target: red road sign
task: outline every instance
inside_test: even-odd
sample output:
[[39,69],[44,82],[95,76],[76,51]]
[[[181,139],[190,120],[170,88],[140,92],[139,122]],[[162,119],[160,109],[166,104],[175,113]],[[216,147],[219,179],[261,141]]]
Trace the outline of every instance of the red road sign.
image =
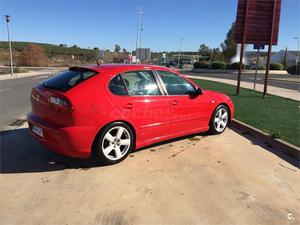
[[[279,24],[280,20],[281,0],[239,0],[237,14],[235,32],[235,43],[243,43],[243,35],[245,35],[244,44],[255,44],[259,45],[270,44],[272,33],[272,24],[273,26],[273,31],[272,44],[277,46],[278,38]],[[274,12],[274,17],[272,16]]]

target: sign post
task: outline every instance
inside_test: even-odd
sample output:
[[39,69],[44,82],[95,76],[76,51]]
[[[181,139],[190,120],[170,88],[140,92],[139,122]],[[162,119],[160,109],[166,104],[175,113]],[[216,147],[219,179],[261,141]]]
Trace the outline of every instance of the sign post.
[[240,83],[242,70],[243,60],[244,53],[244,49],[246,34],[247,23],[248,15],[248,1],[246,1],[246,6],[244,20],[243,28],[242,39],[240,55],[239,69],[238,74],[237,87],[236,91],[236,95],[239,95],[240,89]]
[[[236,43],[242,43],[241,51],[241,55],[244,50],[244,44],[269,45],[264,86],[264,91],[263,96],[265,96],[267,92],[267,88],[269,72],[270,62],[270,58],[272,47],[272,45],[276,45],[278,41],[278,36],[280,15],[281,5],[281,0],[238,0],[238,6],[234,38]],[[239,95],[242,64],[242,54],[240,60],[240,66],[238,76],[237,85],[237,89],[236,94]]]
[[[270,58],[272,50],[272,47],[274,35],[274,25],[275,21],[276,6],[277,0],[272,0],[274,1],[273,6],[272,20],[271,27],[271,31],[269,43],[268,50],[267,60],[266,71],[264,82],[264,86],[263,97],[265,97],[267,93],[268,78],[269,74],[270,64]],[[278,33],[277,34],[278,36]]]

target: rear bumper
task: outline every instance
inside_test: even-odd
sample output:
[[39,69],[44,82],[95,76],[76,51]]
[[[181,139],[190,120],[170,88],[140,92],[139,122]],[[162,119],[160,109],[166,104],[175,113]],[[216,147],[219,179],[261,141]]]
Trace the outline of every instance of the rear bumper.
[[[42,144],[51,150],[63,155],[71,157],[82,158],[89,158],[91,154],[91,148],[94,137],[93,133],[93,129],[89,127],[74,126],[66,127],[61,127],[51,124],[47,123],[31,113],[30,112],[27,116],[29,127],[30,132],[32,136],[36,139]],[[43,133],[44,137],[41,137],[32,132],[32,128],[34,125],[39,127],[43,129]]]

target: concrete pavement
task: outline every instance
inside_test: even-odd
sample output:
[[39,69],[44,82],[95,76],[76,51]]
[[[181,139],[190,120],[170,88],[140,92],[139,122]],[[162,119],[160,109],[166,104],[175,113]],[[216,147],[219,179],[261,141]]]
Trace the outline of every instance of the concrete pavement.
[[219,225],[269,225],[295,225],[300,223],[300,195],[297,188],[300,184],[300,170],[272,153],[277,151],[246,136],[246,138],[229,129],[221,135],[211,136],[204,135],[192,136],[172,142],[167,142],[132,153],[124,162],[113,166],[102,167],[98,164],[87,160],[72,159],[63,157],[46,150],[33,140],[26,129],[20,129],[13,131],[2,133],[1,150],[0,201],[0,220],[2,225],[26,224],[97,224],[114,225],[118,224],[159,225],[179,224],[202,225],[210,224]]

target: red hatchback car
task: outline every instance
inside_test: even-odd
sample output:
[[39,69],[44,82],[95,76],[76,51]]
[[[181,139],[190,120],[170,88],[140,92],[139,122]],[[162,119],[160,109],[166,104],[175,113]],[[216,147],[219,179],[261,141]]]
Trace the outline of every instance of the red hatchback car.
[[108,64],[106,65],[91,65],[83,67],[73,67],[52,77],[44,82],[33,88],[31,96],[32,110],[28,115],[29,128],[33,136],[49,148],[66,156],[87,158],[93,155],[99,160],[106,163],[116,163],[126,158],[129,153],[135,149],[168,139],[191,134],[208,131],[213,134],[222,133],[233,117],[234,107],[230,98],[223,94],[202,89],[192,82],[177,72],[168,68],[150,65],[128,65]]

